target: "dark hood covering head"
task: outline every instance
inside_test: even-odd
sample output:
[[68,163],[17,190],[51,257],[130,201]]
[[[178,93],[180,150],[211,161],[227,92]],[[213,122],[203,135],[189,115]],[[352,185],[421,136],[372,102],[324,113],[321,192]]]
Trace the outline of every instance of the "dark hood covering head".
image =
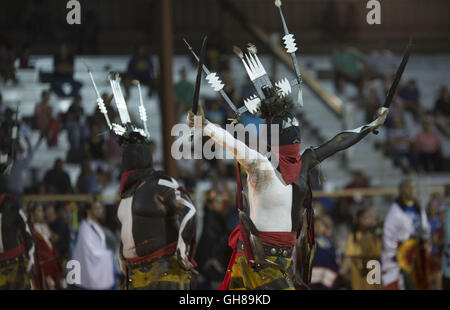
[[123,136],[119,136],[118,142],[123,149],[122,162],[122,172],[140,169],[145,169],[153,166],[153,164],[150,143],[147,138],[143,136],[138,132],[133,131],[127,127],[127,130]]
[[274,124],[278,125],[279,134],[278,145],[279,146],[297,144],[301,144],[301,136],[300,125],[297,119],[294,114],[288,111],[284,111],[281,115],[273,117],[272,119],[266,121],[268,128],[267,127],[268,133],[268,143],[270,144],[272,140],[271,131],[271,127],[270,125]]
[[260,114],[261,118],[265,119],[266,123],[268,126],[267,130],[268,132],[267,140],[270,145],[271,141],[271,124],[275,124],[279,125],[279,146],[286,145],[297,144],[301,143],[300,125],[294,114],[289,111],[293,105],[293,101],[285,97],[283,98],[279,96],[277,91],[274,89],[265,88],[264,92],[268,98],[261,101],[260,110]]

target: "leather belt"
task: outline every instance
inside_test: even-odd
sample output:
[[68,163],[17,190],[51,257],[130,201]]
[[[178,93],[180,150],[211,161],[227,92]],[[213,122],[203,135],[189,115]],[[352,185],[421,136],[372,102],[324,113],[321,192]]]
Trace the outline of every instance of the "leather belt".
[[25,259],[23,255],[20,255],[20,256],[13,258],[5,260],[0,261],[0,268],[6,267],[13,264],[20,262],[23,262]]
[[[287,248],[274,245],[269,245],[263,244],[263,248],[264,250],[265,256],[274,256],[286,258],[290,258],[292,255],[293,251],[293,247],[291,248]],[[238,252],[245,252],[244,244],[240,239],[237,244],[237,248]]]

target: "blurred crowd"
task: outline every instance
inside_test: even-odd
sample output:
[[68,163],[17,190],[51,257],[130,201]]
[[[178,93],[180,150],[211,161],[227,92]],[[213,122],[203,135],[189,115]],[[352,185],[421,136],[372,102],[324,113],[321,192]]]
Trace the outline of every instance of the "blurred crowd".
[[[378,145],[384,150],[385,154],[393,158],[395,164],[403,169],[405,173],[416,172],[431,172],[448,171],[449,167],[445,163],[442,153],[442,138],[449,138],[450,100],[449,91],[447,85],[442,85],[437,95],[433,105],[424,104],[416,78],[410,78],[402,83],[394,97],[386,123],[387,136],[385,142]],[[365,111],[367,122],[372,121],[376,110],[382,106],[393,79],[393,75],[401,60],[385,47],[385,43],[380,42],[379,47],[368,54],[364,54],[356,48],[342,43],[338,44],[333,52],[331,60],[334,68],[334,80],[336,92],[341,95],[344,91],[346,84],[354,85],[358,92],[356,98],[351,98],[357,106]],[[406,117],[410,115],[414,124],[408,125]],[[431,109],[425,108],[432,105]]]

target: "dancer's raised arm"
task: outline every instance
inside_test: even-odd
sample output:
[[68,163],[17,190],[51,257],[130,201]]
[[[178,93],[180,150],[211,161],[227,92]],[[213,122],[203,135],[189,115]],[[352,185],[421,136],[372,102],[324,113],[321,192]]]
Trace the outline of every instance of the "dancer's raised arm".
[[188,124],[190,127],[194,127],[194,116],[201,117],[202,129],[204,133],[210,137],[217,143],[221,145],[233,153],[239,163],[248,171],[249,171],[258,164],[265,163],[270,164],[267,158],[263,155],[247,146],[245,143],[235,138],[228,132],[224,129],[208,121],[205,117],[201,104],[198,107],[198,113],[196,116],[189,110],[188,119]]

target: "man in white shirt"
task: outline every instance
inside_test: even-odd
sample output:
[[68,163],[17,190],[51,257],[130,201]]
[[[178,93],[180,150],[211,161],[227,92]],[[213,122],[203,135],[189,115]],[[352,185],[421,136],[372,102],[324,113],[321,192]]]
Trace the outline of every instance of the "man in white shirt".
[[104,212],[104,207],[98,200],[88,206],[87,213],[87,218],[81,223],[78,234],[76,245],[74,251],[73,259],[80,263],[81,288],[88,289],[96,289],[103,290],[110,289],[115,285],[113,261],[114,256],[112,251],[107,248],[106,244],[105,233],[99,221],[102,217]]

